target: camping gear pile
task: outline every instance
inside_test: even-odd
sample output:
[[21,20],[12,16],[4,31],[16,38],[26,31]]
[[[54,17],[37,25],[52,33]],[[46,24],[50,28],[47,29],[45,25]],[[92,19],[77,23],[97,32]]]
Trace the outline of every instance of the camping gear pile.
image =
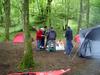
[[50,52],[52,52],[56,51],[56,44],[54,40],[49,40],[47,44],[47,46],[46,50]]

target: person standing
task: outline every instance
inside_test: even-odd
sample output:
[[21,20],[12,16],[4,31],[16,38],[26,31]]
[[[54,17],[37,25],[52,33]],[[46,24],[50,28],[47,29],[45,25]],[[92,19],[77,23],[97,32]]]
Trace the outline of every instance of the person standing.
[[56,42],[55,41],[57,36],[56,31],[52,28],[54,27],[50,27],[50,29],[47,36],[47,50],[52,51],[56,51]]
[[42,32],[42,36],[40,48],[42,49],[46,48],[44,47],[45,45],[45,32],[44,28],[41,28]]
[[41,27],[38,31],[37,29],[36,35],[37,47],[37,49],[40,49],[41,47],[41,43],[43,35],[43,31]]
[[73,34],[72,29],[68,26],[66,31],[65,34],[66,42],[65,49],[65,53],[69,55],[69,57],[72,51],[73,46],[72,42],[73,38]]

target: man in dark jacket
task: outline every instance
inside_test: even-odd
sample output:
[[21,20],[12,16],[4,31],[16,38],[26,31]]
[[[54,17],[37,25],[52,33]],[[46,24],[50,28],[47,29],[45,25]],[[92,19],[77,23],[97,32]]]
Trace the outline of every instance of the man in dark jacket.
[[48,39],[49,40],[56,40],[56,31],[52,28],[54,27],[51,27],[48,32],[48,37],[47,35]]
[[65,33],[66,42],[66,46],[65,47],[66,54],[70,55],[73,47],[72,41],[73,39],[73,35],[72,30],[68,25],[68,27]]
[[50,27],[50,28],[47,34],[47,50],[51,51],[55,51],[56,49],[56,42],[55,42],[57,34],[56,36],[56,31],[52,28],[54,27]]

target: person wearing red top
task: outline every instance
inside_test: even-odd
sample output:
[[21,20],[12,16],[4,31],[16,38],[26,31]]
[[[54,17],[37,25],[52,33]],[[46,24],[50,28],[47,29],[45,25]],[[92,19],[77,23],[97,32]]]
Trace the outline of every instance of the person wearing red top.
[[40,49],[41,45],[41,43],[43,35],[42,36],[43,32],[43,31],[41,27],[38,31],[37,29],[36,35],[37,47],[37,49]]
[[75,44],[75,45],[76,50],[79,46],[80,42],[80,37],[78,33],[74,38]]

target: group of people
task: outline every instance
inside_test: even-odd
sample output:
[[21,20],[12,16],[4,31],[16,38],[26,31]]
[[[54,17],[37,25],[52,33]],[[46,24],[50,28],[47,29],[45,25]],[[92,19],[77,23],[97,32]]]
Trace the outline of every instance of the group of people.
[[56,39],[56,35],[57,37],[56,32],[53,27],[47,28],[47,26],[45,26],[42,28],[37,29],[36,36],[37,46],[36,46],[38,50],[45,49],[47,49],[48,45],[50,41],[55,41]]
[[[54,47],[56,51],[56,42],[55,41],[57,36],[56,32],[53,27],[47,28],[47,26],[42,27],[44,28],[39,28],[36,33],[37,49],[41,50],[39,49],[47,49],[50,43],[53,42],[54,43]],[[68,26],[65,32],[66,43],[65,46],[65,52],[63,53],[70,55],[72,51],[73,47],[73,43],[72,42],[73,38],[73,34],[72,29]]]

